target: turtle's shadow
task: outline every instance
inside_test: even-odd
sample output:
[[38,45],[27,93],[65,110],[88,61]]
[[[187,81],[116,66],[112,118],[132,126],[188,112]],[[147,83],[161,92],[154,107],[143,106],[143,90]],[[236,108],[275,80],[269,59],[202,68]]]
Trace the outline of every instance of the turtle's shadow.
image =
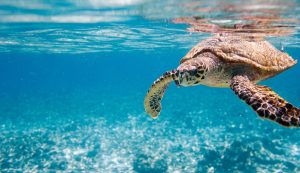
[[133,162],[133,168],[134,172],[139,173],[163,173],[167,172],[168,168],[166,161],[162,160],[164,159],[155,160],[154,162],[154,158],[150,156],[144,154],[140,154],[138,155],[137,155]]
[[252,152],[254,152],[252,148],[245,146],[242,142],[236,141],[228,148],[224,148],[223,151],[221,149],[215,150],[211,150],[207,151],[204,155],[204,159],[198,162],[197,169],[196,173],[205,172],[209,172],[208,170],[210,169],[214,169],[214,172],[232,172],[238,170],[243,170],[247,172],[255,172],[255,168],[253,165],[249,165],[247,164],[249,160],[252,156],[251,155]]

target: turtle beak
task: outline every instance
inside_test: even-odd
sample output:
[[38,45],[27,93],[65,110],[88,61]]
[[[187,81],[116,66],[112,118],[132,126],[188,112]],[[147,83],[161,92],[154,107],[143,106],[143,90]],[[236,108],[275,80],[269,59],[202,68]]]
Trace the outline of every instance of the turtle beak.
[[175,83],[178,88],[180,85],[178,80],[175,80]]

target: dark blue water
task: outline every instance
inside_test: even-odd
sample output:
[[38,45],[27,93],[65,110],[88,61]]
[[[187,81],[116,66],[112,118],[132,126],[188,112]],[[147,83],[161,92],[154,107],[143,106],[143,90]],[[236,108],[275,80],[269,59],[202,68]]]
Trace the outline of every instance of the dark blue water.
[[[149,173],[172,172],[300,172],[300,142],[299,130],[295,128],[285,128],[270,121],[261,119],[229,89],[211,88],[204,86],[177,88],[173,83],[167,91],[163,101],[163,110],[158,120],[152,120],[144,111],[143,103],[146,92],[154,80],[164,72],[177,67],[180,59],[198,42],[210,36],[210,33],[190,33],[186,31],[187,24],[173,24],[169,18],[177,15],[171,10],[161,17],[156,2],[124,1],[125,5],[116,5],[117,1],[105,5],[100,1],[89,1],[95,8],[87,7],[76,1],[68,1],[48,3],[32,1],[32,6],[20,1],[4,1],[0,7],[0,68],[0,172],[128,172]],[[297,65],[275,77],[262,82],[273,89],[284,98],[295,105],[300,107],[300,66]],[[299,36],[297,29],[294,34],[284,37],[267,37],[278,49],[283,45],[284,51],[299,60]],[[108,22],[96,17],[98,13],[108,13],[111,18],[104,16]],[[90,19],[77,18],[75,14],[90,14]],[[177,9],[176,2],[166,1],[171,9]],[[37,16],[25,19],[21,17],[31,14]],[[66,14],[75,15],[75,20],[71,17],[67,18]],[[142,8],[144,13],[134,11]],[[63,13],[62,7],[66,7],[67,11]],[[157,9],[150,12],[146,9]],[[57,19],[60,14],[65,16]],[[60,7],[52,11],[55,6]]]

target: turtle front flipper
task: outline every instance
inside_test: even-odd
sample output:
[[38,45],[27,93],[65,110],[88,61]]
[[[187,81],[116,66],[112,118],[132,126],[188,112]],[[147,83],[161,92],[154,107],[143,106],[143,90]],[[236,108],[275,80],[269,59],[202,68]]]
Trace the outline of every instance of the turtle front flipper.
[[157,118],[161,110],[161,101],[165,91],[168,86],[172,81],[176,80],[178,75],[176,70],[172,70],[165,73],[153,83],[150,89],[149,89],[144,101],[144,106],[147,113],[153,118]]
[[231,81],[231,85],[230,86],[235,93],[237,95],[249,105],[257,112],[260,117],[269,119],[287,127],[294,126],[300,127],[300,110],[296,107],[286,101],[274,92],[272,89],[265,86],[261,86],[253,83],[245,76],[234,76]]

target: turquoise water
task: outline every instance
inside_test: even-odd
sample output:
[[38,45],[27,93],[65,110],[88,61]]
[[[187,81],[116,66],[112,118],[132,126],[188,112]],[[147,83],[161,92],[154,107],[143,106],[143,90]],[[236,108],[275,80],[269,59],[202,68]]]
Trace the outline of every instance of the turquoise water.
[[[212,88],[204,86],[177,88],[173,83],[168,89],[163,101],[163,109],[159,118],[153,121],[144,111],[143,103],[145,94],[154,80],[164,72],[177,67],[180,59],[198,42],[212,35],[211,31],[207,32],[193,32],[189,23],[172,22],[177,18],[185,16],[199,16],[209,19],[211,23],[228,26],[243,23],[237,16],[252,13],[256,15],[264,13],[258,9],[275,9],[285,19],[278,23],[290,26],[293,32],[283,36],[265,36],[269,41],[296,59],[299,59],[300,42],[299,21],[287,22],[287,18],[299,19],[299,1],[266,1],[263,5],[261,1],[249,1],[250,6],[243,6],[241,1],[223,2],[215,1],[196,3],[192,1],[147,1],[133,0],[104,2],[95,0],[83,1],[76,0],[54,1],[5,1],[0,2],[0,165],[0,172],[136,172],[140,173],[181,172],[300,172],[300,139],[299,130],[295,128],[285,128],[274,123],[260,118],[229,89]],[[275,77],[261,83],[271,87],[284,98],[300,107],[299,66],[299,64]],[[224,11],[224,2],[229,6],[245,7],[241,13],[229,8]]]

